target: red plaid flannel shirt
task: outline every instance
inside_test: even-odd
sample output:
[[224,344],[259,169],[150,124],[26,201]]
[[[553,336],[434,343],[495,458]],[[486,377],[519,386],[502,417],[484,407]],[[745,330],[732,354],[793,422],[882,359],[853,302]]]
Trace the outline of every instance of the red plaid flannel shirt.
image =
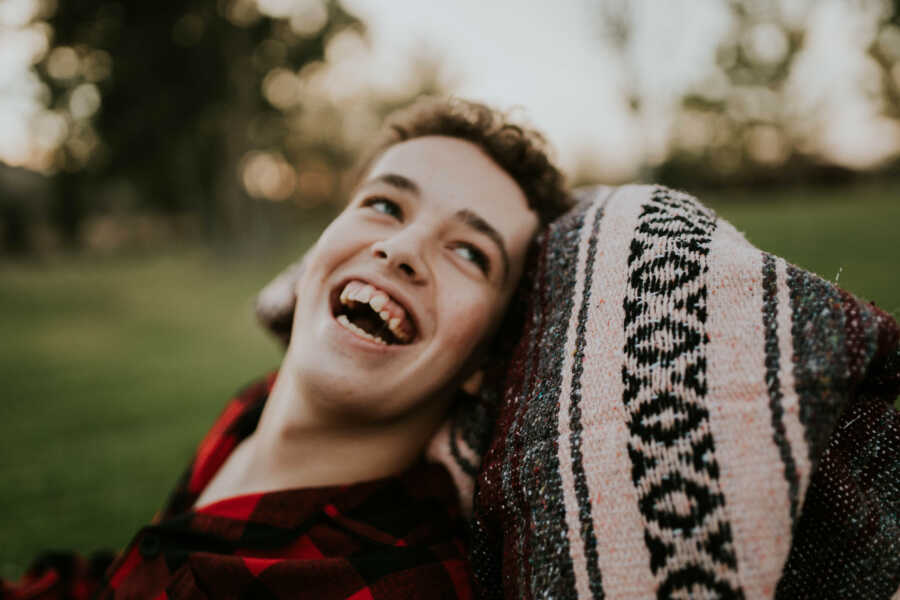
[[[274,379],[274,374],[244,390],[230,403],[200,445],[196,455],[161,514],[150,525],[141,529],[128,547],[110,567],[95,597],[102,599],[191,599],[210,598],[257,599],[320,598],[324,599],[471,598],[471,577],[462,536],[466,528],[458,509],[455,490],[445,467],[423,462],[400,476],[350,485],[249,494],[223,500],[196,510],[192,508],[197,497],[232,451],[255,428]],[[4,598],[87,598],[98,586],[85,562],[72,559],[67,569],[32,568],[17,588],[4,587]]]

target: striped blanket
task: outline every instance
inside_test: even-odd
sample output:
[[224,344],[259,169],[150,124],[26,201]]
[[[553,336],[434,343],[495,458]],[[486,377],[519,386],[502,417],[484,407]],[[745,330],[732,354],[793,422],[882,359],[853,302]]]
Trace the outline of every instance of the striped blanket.
[[[751,246],[741,234],[691,197],[659,186],[583,189],[577,206],[543,233],[531,272],[524,330],[502,382],[498,419],[477,478],[473,525],[473,566],[483,598],[891,598],[900,595],[900,415],[892,406],[900,387],[900,331],[890,316],[813,275]],[[477,465],[477,446],[462,426],[437,438],[445,456]],[[457,460],[457,481],[466,484]]]

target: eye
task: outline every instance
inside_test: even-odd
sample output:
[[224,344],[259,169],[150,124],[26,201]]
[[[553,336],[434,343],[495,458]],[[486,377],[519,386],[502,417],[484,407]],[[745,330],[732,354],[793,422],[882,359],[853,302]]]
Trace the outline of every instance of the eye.
[[371,208],[377,212],[385,214],[401,221],[403,217],[403,212],[399,205],[386,197],[380,196],[375,196],[364,199],[362,206]]
[[464,259],[475,264],[486,276],[489,272],[490,268],[490,261],[486,254],[473,245],[465,243],[458,243],[452,247],[453,251]]

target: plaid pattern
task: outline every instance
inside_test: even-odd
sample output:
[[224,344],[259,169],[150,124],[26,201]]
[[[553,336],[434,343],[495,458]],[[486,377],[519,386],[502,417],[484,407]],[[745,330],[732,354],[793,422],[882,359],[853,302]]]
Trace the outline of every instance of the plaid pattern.
[[[471,598],[471,578],[461,535],[465,528],[459,512],[453,482],[443,466],[423,462],[399,476],[349,485],[251,494],[225,499],[195,510],[191,505],[232,451],[254,429],[275,378],[273,374],[245,389],[230,403],[200,445],[197,454],[163,510],[150,525],[141,529],[128,547],[112,565],[97,598],[106,600],[223,598],[256,600],[298,598],[372,600],[391,598]],[[62,584],[55,595],[27,596],[27,590],[5,592],[4,598],[66,598]],[[45,573],[34,573],[35,578],[48,577]]]
[[12,584],[0,580],[0,597],[4,600],[87,600],[95,595],[103,580],[103,574],[113,559],[113,554],[106,552],[95,553],[89,560],[73,553],[63,552],[46,552],[33,561],[27,572],[19,582]]

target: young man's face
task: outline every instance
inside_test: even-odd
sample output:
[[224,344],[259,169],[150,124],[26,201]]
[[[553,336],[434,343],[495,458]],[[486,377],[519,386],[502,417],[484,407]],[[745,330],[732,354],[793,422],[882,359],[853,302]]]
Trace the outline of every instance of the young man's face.
[[297,308],[285,368],[294,369],[328,409],[366,419],[391,419],[425,407],[430,399],[446,398],[476,366],[477,354],[496,329],[521,274],[528,245],[539,224],[517,183],[474,144],[454,138],[430,135],[390,146],[373,164],[344,211],[329,226],[306,258],[305,270],[297,290]]

